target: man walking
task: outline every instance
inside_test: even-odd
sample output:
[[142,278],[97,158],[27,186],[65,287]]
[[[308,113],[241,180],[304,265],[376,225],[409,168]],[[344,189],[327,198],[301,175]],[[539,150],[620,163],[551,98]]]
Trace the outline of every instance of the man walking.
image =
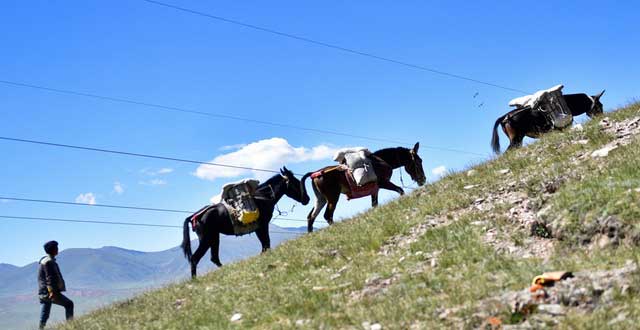
[[74,305],[72,301],[62,294],[66,290],[65,283],[55,258],[58,253],[58,242],[54,241],[50,241],[44,244],[44,249],[47,255],[40,259],[38,276],[39,292],[38,291],[41,307],[40,323],[39,328],[43,330],[49,317],[52,304],[62,305],[65,309],[66,319],[69,320],[73,318]]

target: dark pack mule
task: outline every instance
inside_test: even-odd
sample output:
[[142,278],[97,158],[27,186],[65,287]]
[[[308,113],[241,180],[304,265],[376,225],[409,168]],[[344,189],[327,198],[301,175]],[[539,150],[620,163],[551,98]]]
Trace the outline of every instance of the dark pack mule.
[[[220,234],[229,235],[236,235],[226,207],[220,203],[208,209],[200,219],[196,230],[199,240],[199,245],[193,255],[191,249],[190,235],[191,216],[185,219],[183,229],[183,240],[181,246],[185,256],[190,263],[192,277],[196,277],[197,264],[209,248],[211,252],[211,261],[218,266],[222,266],[219,257],[219,250]],[[280,199],[285,195],[306,206],[310,199],[303,184],[295,177],[293,173],[284,167],[281,172],[258,186],[255,196],[255,201],[260,213],[258,220],[259,226],[255,232],[262,246],[262,252],[267,251],[270,247],[269,224],[273,214],[275,206]]]
[[[534,111],[529,108],[518,108],[507,113],[497,119],[494,125],[491,143],[492,150],[496,153],[500,153],[500,146],[497,128],[499,124],[511,142],[507,150],[514,148],[520,147],[525,136],[532,138],[538,138],[543,134],[549,132],[555,128],[540,111]],[[603,106],[600,100],[605,91],[604,90],[597,95],[591,96],[584,94],[568,94],[563,96],[573,116],[577,116],[586,113],[589,118],[603,113]]]
[[[419,143],[416,143],[412,149],[402,147],[382,149],[374,152],[370,158],[373,164],[373,168],[376,174],[378,187],[384,189],[395,191],[402,195],[404,194],[404,190],[390,181],[394,169],[403,167],[413,180],[421,186],[425,184],[426,179],[422,165],[422,159],[418,156]],[[313,209],[309,213],[307,218],[308,226],[308,232],[312,232],[315,219],[326,205],[327,207],[324,214],[324,218],[330,225],[333,224],[333,215],[341,193],[347,194],[350,188],[346,178],[344,169],[335,169],[335,166],[329,166],[318,171],[305,174],[301,181],[304,186],[306,178],[310,177],[313,173],[321,172],[323,174],[317,176],[313,176],[311,182],[316,199]],[[372,207],[378,206],[378,192],[371,193]]]

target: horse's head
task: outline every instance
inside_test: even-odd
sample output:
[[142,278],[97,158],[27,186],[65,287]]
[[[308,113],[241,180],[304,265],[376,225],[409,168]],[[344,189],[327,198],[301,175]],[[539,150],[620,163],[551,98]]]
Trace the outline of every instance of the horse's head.
[[604,89],[602,92],[596,95],[592,96],[593,102],[593,103],[590,109],[587,113],[590,117],[596,115],[602,114],[603,112],[603,105],[600,101],[600,99],[604,93],[605,91]]
[[295,177],[294,173],[289,170],[284,166],[280,171],[280,172],[286,184],[285,195],[299,202],[303,205],[309,204],[310,198],[307,193],[304,185]]
[[405,165],[405,170],[411,177],[413,181],[417,182],[419,186],[425,185],[426,180],[426,176],[425,176],[422,164],[422,160],[418,154],[419,142],[414,145],[413,149],[409,150],[410,159]]

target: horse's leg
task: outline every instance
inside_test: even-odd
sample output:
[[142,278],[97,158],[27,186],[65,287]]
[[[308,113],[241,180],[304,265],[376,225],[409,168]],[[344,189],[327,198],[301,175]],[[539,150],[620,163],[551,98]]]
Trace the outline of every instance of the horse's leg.
[[313,225],[316,218],[320,213],[326,204],[327,202],[326,198],[320,193],[318,191],[318,195],[316,196],[316,200],[315,204],[313,208],[310,212],[307,218],[308,222],[308,232],[312,232],[313,230]]
[[324,217],[328,224],[331,225],[333,224],[333,217],[340,195],[340,190],[338,190],[327,196],[327,207],[324,214]]
[[519,132],[518,131],[513,125],[511,125],[509,121],[502,123],[502,127],[503,131],[510,141],[510,144],[507,150],[510,150],[521,146],[524,135]]
[[404,195],[405,194],[404,190],[400,187],[396,185],[389,180],[379,180],[379,182],[378,184],[380,188],[394,191],[398,192],[400,195]]
[[204,240],[200,240],[199,243],[198,247],[194,253],[191,259],[191,272],[192,278],[196,278],[196,271],[197,265],[202,257],[203,257],[209,247],[210,246],[206,243],[206,239]]
[[263,253],[270,249],[270,240],[268,228],[268,223],[267,225],[259,227],[257,231],[256,230],[256,234],[261,243],[262,247],[262,253]]
[[313,189],[316,200],[314,206],[307,216],[308,226],[308,232],[313,232],[313,225],[316,218],[320,213],[324,207],[326,205],[327,201],[325,197],[316,186],[316,180],[313,180],[311,184]]
[[507,147],[507,151],[513,149],[521,147],[524,137],[523,135],[518,134],[511,138],[510,136],[510,144],[508,148]]
[[222,265],[219,258],[219,251],[220,235],[219,233],[215,233],[212,238],[210,245],[211,259],[212,262],[219,267],[223,266]]
[[377,191],[371,195],[372,208],[373,207],[377,207],[378,205],[378,193]]

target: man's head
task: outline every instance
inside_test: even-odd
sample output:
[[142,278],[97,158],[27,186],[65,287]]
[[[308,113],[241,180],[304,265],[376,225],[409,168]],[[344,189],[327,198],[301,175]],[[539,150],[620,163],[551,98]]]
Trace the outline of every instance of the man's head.
[[49,241],[44,244],[44,248],[45,252],[49,255],[54,256],[58,254],[58,242],[56,241]]

